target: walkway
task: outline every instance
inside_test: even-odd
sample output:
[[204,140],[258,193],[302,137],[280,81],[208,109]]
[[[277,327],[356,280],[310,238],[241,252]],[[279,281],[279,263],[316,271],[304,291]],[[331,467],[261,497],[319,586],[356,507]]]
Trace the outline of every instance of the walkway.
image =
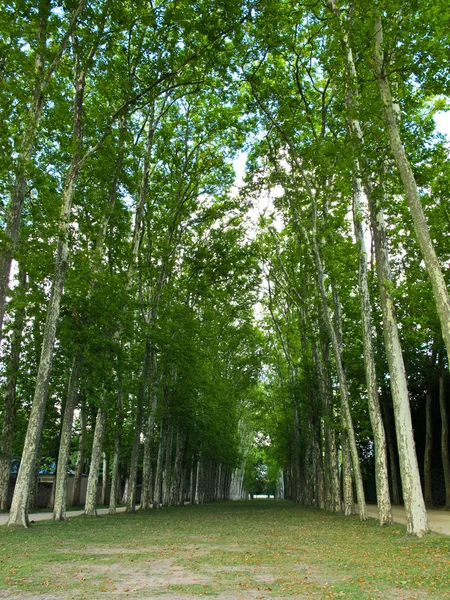
[[[428,510],[429,526],[431,531],[447,535],[450,535],[450,512],[443,510]],[[406,524],[406,518],[405,511],[403,506],[392,506],[393,520],[398,523]],[[378,518],[378,510],[376,505],[367,505],[368,516],[375,518]]]
[[[430,530],[441,534],[450,535],[450,512],[443,510],[428,510]],[[393,506],[392,509],[394,522],[406,524],[405,509],[401,506]],[[38,513],[31,513],[29,516],[30,522],[34,522],[44,520],[52,520],[52,512],[40,512]],[[367,508],[369,517],[378,518],[378,508],[374,505],[368,505]],[[84,514],[83,510],[72,510],[67,512],[67,517],[71,518]],[[0,525],[5,525],[8,520],[8,514],[3,512],[0,516]],[[105,515],[109,513],[109,508],[101,508],[96,510],[98,515]],[[126,507],[118,507],[116,512],[124,512]]]
[[[45,520],[52,520],[53,512],[40,512],[36,513],[29,513],[29,519],[31,523],[33,522]],[[69,510],[66,514],[67,517],[74,517],[79,516],[84,514],[84,510]],[[0,525],[4,525],[8,523],[7,522],[9,517],[8,513],[0,513]],[[105,515],[109,513],[109,508],[100,508],[96,510],[98,515]],[[116,512],[125,512],[125,507],[118,507]]]

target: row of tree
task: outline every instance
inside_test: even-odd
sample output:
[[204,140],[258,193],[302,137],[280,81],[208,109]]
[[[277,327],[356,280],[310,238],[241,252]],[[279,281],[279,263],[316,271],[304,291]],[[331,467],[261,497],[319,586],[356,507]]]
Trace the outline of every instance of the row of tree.
[[[94,515],[102,453],[104,491],[110,486],[110,508],[113,513],[125,478],[127,510],[135,511],[137,486],[141,485],[140,508],[227,497],[236,489],[241,495],[254,431],[263,431],[272,470],[284,469],[286,494],[297,501],[351,514],[356,493],[360,517],[366,519],[364,469],[374,468],[381,525],[391,521],[391,499],[405,502],[409,533],[421,536],[428,528],[410,407],[426,415],[422,471],[426,501],[431,504],[433,456],[445,478],[446,502],[450,506],[450,479],[447,404],[447,350],[450,344],[450,305],[443,267],[449,260],[447,199],[449,164],[446,142],[434,133],[433,116],[448,95],[446,4],[438,0],[426,7],[394,2],[319,3],[312,5],[252,1],[138,2],[101,0],[64,2],[12,2],[2,8],[1,108],[6,126],[1,132],[0,192],[3,203],[0,269],[0,315],[4,396],[0,458],[0,503],[6,509],[11,457],[21,458],[8,522],[25,526],[42,455],[55,460],[54,519],[65,518],[67,470],[71,454],[77,452],[77,483],[90,450],[86,513]],[[248,150],[248,176],[238,195],[234,189],[233,159],[243,150]],[[247,210],[268,194],[273,205],[249,236]],[[433,455],[433,432],[441,438],[441,453]]]

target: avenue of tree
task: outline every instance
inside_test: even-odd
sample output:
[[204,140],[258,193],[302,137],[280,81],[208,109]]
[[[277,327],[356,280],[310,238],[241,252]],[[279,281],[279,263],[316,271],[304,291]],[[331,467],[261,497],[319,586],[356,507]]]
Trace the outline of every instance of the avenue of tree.
[[[83,475],[88,478],[84,513],[95,516],[98,501],[114,512],[119,501],[130,511],[247,496],[260,478],[272,481],[274,493],[328,510],[367,518],[366,499],[377,501],[381,526],[392,522],[391,504],[405,503],[408,533],[421,537],[428,531],[426,506],[442,504],[450,509],[449,396],[450,302],[448,288],[450,257],[450,166],[448,141],[435,131],[434,113],[449,109],[450,6],[443,0],[427,2],[387,0],[289,2],[285,0],[69,0],[12,1],[0,6],[0,220],[0,299],[1,371],[0,510],[10,509],[9,525],[28,526],[44,458],[56,471],[50,503],[55,521],[66,519],[67,473],[74,472],[73,506],[79,504]],[[236,189],[233,163],[244,154],[248,158],[244,182]],[[16,477],[10,477],[11,463],[21,464]]]

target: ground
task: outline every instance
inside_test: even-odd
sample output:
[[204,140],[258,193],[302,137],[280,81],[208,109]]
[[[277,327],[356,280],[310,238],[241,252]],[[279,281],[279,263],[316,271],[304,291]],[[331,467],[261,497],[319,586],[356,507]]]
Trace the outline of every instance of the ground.
[[420,540],[406,536],[402,524],[381,529],[373,518],[362,524],[357,517],[347,518],[287,502],[266,501],[238,502],[164,509],[147,513],[70,519],[67,523],[40,522],[27,529],[0,527],[0,598],[29,600],[34,599],[49,600],[114,598],[161,599],[216,598],[220,600],[294,598],[299,600],[310,599],[343,598],[358,600],[380,599],[405,600],[450,599],[448,580],[450,569],[450,538],[433,533]]

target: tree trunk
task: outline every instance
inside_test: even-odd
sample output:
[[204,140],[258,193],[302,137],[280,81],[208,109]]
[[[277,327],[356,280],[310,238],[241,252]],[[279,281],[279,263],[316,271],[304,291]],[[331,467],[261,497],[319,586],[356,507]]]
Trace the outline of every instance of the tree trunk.
[[81,493],[82,477],[84,469],[86,446],[86,401],[84,393],[82,396],[80,407],[80,429],[79,446],[77,460],[77,464],[74,478],[72,502],[71,506],[79,506],[81,503]]
[[96,424],[94,434],[88,481],[87,485],[86,498],[84,513],[86,515],[96,516],[97,489],[102,451],[102,447],[106,420],[106,416],[103,408],[99,408],[97,413]]
[[378,281],[383,318],[383,329],[386,353],[389,367],[391,392],[392,394],[403,494],[405,505],[408,533],[422,537],[428,530],[428,519],[423,498],[414,441],[406,378],[394,306],[390,290],[392,284],[383,217],[381,212],[374,204],[374,194],[368,195],[371,213],[372,233],[374,239]]
[[152,401],[146,427],[144,442],[143,471],[143,475],[141,497],[140,510],[147,510],[151,508],[152,500],[152,461],[151,452],[158,400],[158,387],[156,379],[157,373],[156,354],[152,351],[151,363]]
[[379,521],[381,525],[392,523],[392,514],[389,490],[389,480],[388,473],[386,439],[379,400],[375,364],[375,360],[372,339],[372,329],[371,306],[368,281],[367,258],[361,214],[362,206],[361,199],[362,191],[359,179],[354,178],[353,203],[353,217],[355,234],[359,251],[359,285],[360,305],[362,324],[362,333],[364,353],[364,361],[368,401],[369,414],[374,437],[375,455],[375,472]]
[[160,432],[160,437],[158,450],[157,463],[155,478],[153,503],[154,507],[159,508],[162,504],[162,489],[163,469],[164,455],[165,457],[166,438],[168,433],[166,420],[164,417],[161,419]]
[[428,370],[425,410],[425,429],[426,427],[425,438],[424,465],[424,493],[425,503],[428,508],[433,507],[432,482],[432,462],[433,440],[433,424],[432,413],[433,391],[433,381],[434,369],[436,358],[436,353],[433,349]]
[[114,452],[111,473],[111,486],[109,504],[109,514],[116,514],[117,500],[118,496],[120,479],[119,478],[119,465],[123,417],[124,419],[123,410],[123,389],[122,382],[119,380],[118,399],[118,417],[116,427],[114,445]]
[[172,460],[173,448],[173,424],[171,423],[168,427],[168,431],[165,442],[165,458],[163,475],[162,486],[162,502],[163,506],[169,506],[171,498],[170,494],[171,488],[171,484],[173,476]]
[[[11,348],[6,370],[6,384],[4,397],[3,416],[3,423],[0,441],[0,510],[5,511],[7,508],[10,474],[14,428],[14,423],[17,406],[16,389],[20,363],[20,357],[24,323],[25,317],[25,302],[22,301],[18,306],[15,313],[12,332]],[[25,293],[27,282],[26,274],[20,269],[19,274],[20,289],[22,293]]]
[[171,480],[170,501],[170,505],[180,505],[180,498],[182,487],[183,462],[185,445],[185,437],[183,429],[180,422],[177,424],[177,435],[175,457],[172,481]]
[[51,296],[48,306],[34,396],[23,449],[21,462],[14,492],[8,524],[28,527],[28,508],[30,489],[34,465],[41,436],[52,366],[57,323],[59,318],[61,301],[69,256],[69,228],[71,217],[71,209],[74,189],[79,173],[79,156],[82,140],[82,112],[86,72],[78,70],[76,65],[73,139],[74,150],[63,193],[63,199],[60,216],[59,231],[54,277],[52,283]]
[[70,450],[74,409],[76,405],[78,392],[78,377],[80,366],[80,355],[76,353],[73,360],[72,369],[70,375],[61,431],[60,442],[55,483],[55,495],[53,511],[53,520],[58,521],[65,520],[66,516],[67,475],[67,469]]
[[443,339],[448,353],[450,352],[450,299],[439,261],[432,243],[413,172],[405,152],[401,139],[389,83],[385,71],[385,57],[383,45],[383,32],[381,18],[379,15],[375,24],[375,42],[374,53],[377,79],[383,107],[384,120],[392,154],[401,178],[411,214],[417,239],[431,283],[437,310],[441,325]]
[[150,370],[150,363],[152,356],[150,341],[146,341],[145,350],[142,372],[142,376],[138,391],[137,398],[136,417],[131,458],[130,462],[129,489],[126,511],[131,512],[135,511],[137,477],[137,470],[141,435],[142,431],[142,420],[143,406],[147,393]]
[[344,514],[347,516],[351,515],[355,513],[355,509],[353,492],[352,473],[352,459],[346,430],[344,428],[341,435],[342,457],[342,480],[343,498]]
[[325,287],[325,282],[324,273],[315,232],[315,225],[314,224],[312,237],[313,243],[313,251],[315,263],[316,275],[322,302],[322,310],[324,321],[327,327],[333,349],[340,388],[341,412],[343,426],[346,432],[352,460],[353,472],[356,488],[360,519],[363,520],[367,519],[367,514],[362,477],[359,460],[349,403],[349,398],[346,375],[342,361],[341,349],[337,335],[331,319]]
[[449,440],[448,415],[447,414],[445,398],[445,379],[446,373],[444,363],[444,353],[442,349],[439,353],[439,398],[441,421],[441,452],[444,475],[445,487],[445,494],[446,498],[445,505],[446,509],[450,511],[450,463]]
[[109,469],[110,463],[109,458],[109,454],[104,453],[103,460],[103,469],[102,482],[101,497],[100,504],[104,506],[108,505],[109,499],[108,495],[110,478],[109,475]]

